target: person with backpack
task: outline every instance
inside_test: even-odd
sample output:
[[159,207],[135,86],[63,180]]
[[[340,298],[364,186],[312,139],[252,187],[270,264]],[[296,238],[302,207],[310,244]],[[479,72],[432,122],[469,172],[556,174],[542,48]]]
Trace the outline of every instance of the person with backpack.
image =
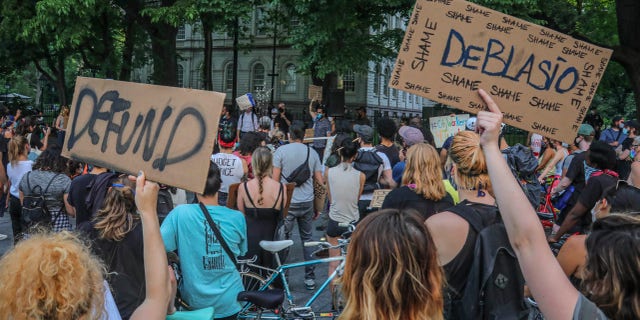
[[[305,247],[304,243],[312,240],[312,221],[317,218],[319,213],[314,211],[314,196],[313,179],[317,180],[320,184],[324,184],[322,173],[322,167],[317,153],[308,146],[302,143],[304,136],[304,130],[301,123],[294,123],[289,129],[289,144],[279,147],[273,155],[273,180],[285,183],[296,183],[293,193],[288,213],[284,221],[285,231],[287,235],[291,233],[295,222],[297,221],[305,261],[314,259],[311,254],[315,251],[315,247]],[[308,290],[313,290],[315,286],[315,266],[306,266],[304,284]]]
[[65,174],[67,167],[66,163],[67,159],[61,156],[61,147],[54,144],[48,147],[36,160],[32,167],[33,171],[27,173],[23,176],[19,185],[20,195],[22,202],[22,219],[28,228],[39,225],[49,228],[54,232],[73,229],[69,217],[67,207],[68,188],[72,180]]
[[17,135],[10,139],[8,146],[9,154],[9,162],[7,166],[7,171],[8,179],[7,188],[9,191],[9,196],[7,197],[5,207],[8,206],[11,219],[14,245],[21,239],[24,228],[21,217],[21,207],[19,185],[24,174],[32,170],[33,161],[27,159],[30,151],[30,147],[28,141],[24,136]]
[[387,117],[378,120],[376,126],[378,130],[381,142],[376,146],[376,150],[381,152],[385,154],[388,158],[390,162],[392,168],[400,161],[399,152],[400,151],[398,147],[393,140],[398,130],[394,120]]
[[479,135],[471,131],[462,131],[454,136],[448,155],[453,163],[451,171],[456,184],[461,202],[445,211],[429,217],[425,223],[429,229],[436,246],[440,263],[446,275],[445,304],[445,319],[526,319],[529,312],[524,300],[524,282],[513,250],[510,245],[496,205],[492,185],[487,172],[487,164],[481,148]]
[[581,286],[582,292],[573,287],[550,250],[545,240],[545,233],[534,210],[528,205],[524,194],[518,190],[518,182],[508,173],[509,169],[498,147],[498,132],[503,115],[489,94],[482,90],[478,90],[490,111],[480,111],[478,117],[481,136],[480,141],[496,196],[497,203],[500,208],[509,239],[516,254],[529,288],[545,318],[549,320],[564,319],[640,319],[639,293],[640,283],[640,269],[638,265],[640,258],[640,218],[627,215],[613,215],[596,220],[589,235],[586,239],[587,259],[585,267],[586,272]]
[[397,185],[392,176],[392,169],[388,157],[383,153],[376,150],[372,143],[374,133],[373,128],[367,125],[354,125],[353,130],[357,135],[357,140],[360,144],[360,148],[353,164],[354,168],[364,173],[366,178],[364,187],[358,203],[359,210],[361,219],[371,212],[369,205],[373,197],[374,190],[386,188],[394,189]]
[[243,113],[239,117],[237,127],[237,135],[241,140],[245,133],[258,131],[259,126],[258,119],[257,115],[253,111],[253,107],[248,107],[250,108],[245,109]]

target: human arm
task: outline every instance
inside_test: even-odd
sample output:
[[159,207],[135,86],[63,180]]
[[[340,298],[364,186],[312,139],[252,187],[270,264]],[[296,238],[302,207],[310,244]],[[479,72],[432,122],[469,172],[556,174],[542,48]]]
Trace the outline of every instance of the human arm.
[[135,202],[141,217],[143,232],[144,261],[146,294],[145,299],[141,305],[136,309],[130,319],[135,320],[164,319],[169,305],[171,293],[171,287],[168,264],[164,245],[160,232],[156,206],[159,187],[156,183],[146,181],[144,173],[141,171],[136,180],[136,187]]
[[308,108],[310,116],[314,121],[317,115],[317,112],[314,110],[313,109],[314,104],[316,101],[315,97],[314,99],[312,99],[309,105],[309,108]]
[[282,169],[278,167],[273,167],[272,176],[273,174],[273,179],[277,181],[281,181],[281,175]]
[[327,197],[328,203],[331,203],[331,197],[330,186],[328,177],[328,173],[330,169],[331,168],[327,168],[325,169],[324,178],[326,182]]
[[48,138],[50,134],[51,130],[49,127],[47,127],[43,129],[44,137],[43,139],[41,148],[39,148],[40,151],[44,151],[47,149],[48,145]]
[[548,166],[550,162],[555,156],[555,151],[549,148],[547,148],[543,154],[542,160],[540,162],[537,168],[536,167],[536,171],[542,170]]
[[564,156],[565,155],[561,152],[557,151],[554,155],[550,162],[545,166],[543,171],[542,172],[539,176],[538,180],[542,183],[543,183],[549,172],[553,169],[554,169],[558,162],[561,161]]
[[388,188],[393,189],[397,187],[397,184],[393,178],[392,174],[392,170],[388,169],[387,170],[383,170],[380,181],[380,183],[386,185]]
[[583,216],[587,213],[588,209],[581,201],[578,201],[569,212],[563,222],[558,231],[554,234],[548,237],[548,242],[557,242],[565,234],[578,223]]
[[627,181],[629,184],[637,188],[640,187],[640,162],[638,161],[634,161],[631,165],[631,172]]
[[511,244],[516,253],[522,272],[527,283],[540,308],[547,319],[571,319],[579,294],[569,281],[549,248],[545,238],[544,232],[537,216],[521,189],[519,184],[512,175],[507,164],[498,147],[498,136],[502,118],[502,114],[492,98],[483,90],[478,91],[490,110],[478,112],[477,122],[487,166],[493,189]]
[[245,213],[245,205],[244,200],[245,196],[244,183],[241,183],[238,187],[237,192],[237,196],[236,205],[239,211],[243,213]]
[[69,204],[68,199],[69,194],[67,193],[66,192],[63,196],[63,201],[65,206],[66,212],[69,216],[75,217],[76,216],[76,212],[74,207]]

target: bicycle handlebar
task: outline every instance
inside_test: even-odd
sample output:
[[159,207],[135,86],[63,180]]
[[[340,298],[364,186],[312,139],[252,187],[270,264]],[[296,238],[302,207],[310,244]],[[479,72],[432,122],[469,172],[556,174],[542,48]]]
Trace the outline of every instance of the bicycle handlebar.
[[322,246],[329,247],[333,246],[331,244],[327,242],[317,241],[308,241],[310,242],[305,242],[304,245],[305,247]]

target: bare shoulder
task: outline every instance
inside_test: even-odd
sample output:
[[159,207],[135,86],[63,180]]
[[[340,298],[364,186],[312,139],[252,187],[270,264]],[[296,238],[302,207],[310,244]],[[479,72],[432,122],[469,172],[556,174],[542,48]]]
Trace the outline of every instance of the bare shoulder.
[[468,223],[462,218],[456,214],[448,211],[444,211],[431,216],[425,222],[426,225],[432,233],[449,233],[457,231],[467,232],[468,228]]

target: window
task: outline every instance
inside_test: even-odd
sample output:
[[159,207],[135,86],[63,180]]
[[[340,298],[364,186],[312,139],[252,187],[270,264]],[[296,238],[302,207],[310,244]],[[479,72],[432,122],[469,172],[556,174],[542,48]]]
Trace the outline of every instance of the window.
[[256,63],[253,67],[252,73],[251,84],[251,90],[254,92],[261,90],[263,90],[265,85],[265,69],[264,65],[260,63]]
[[231,91],[233,87],[233,75],[234,67],[233,63],[228,63],[225,68],[224,75],[224,88],[222,88],[226,91]]
[[378,95],[380,92],[380,66],[376,64],[374,72],[373,87],[373,91],[374,95]]
[[178,87],[184,87],[184,68],[182,65],[178,64],[177,69],[177,83]]
[[185,25],[182,25],[178,28],[176,38],[178,40],[185,40],[186,38],[186,36]]
[[390,74],[390,69],[387,65],[384,70],[383,77],[383,93],[385,96],[389,96],[389,86],[388,86]]
[[265,9],[263,8],[257,8],[254,12],[254,34],[258,36],[262,36],[266,35],[265,16]]
[[342,76],[343,88],[345,92],[354,92],[355,90],[355,73],[352,71],[348,71]]
[[288,64],[285,70],[285,72],[284,93],[296,93],[297,89],[297,81],[296,66],[293,64]]

